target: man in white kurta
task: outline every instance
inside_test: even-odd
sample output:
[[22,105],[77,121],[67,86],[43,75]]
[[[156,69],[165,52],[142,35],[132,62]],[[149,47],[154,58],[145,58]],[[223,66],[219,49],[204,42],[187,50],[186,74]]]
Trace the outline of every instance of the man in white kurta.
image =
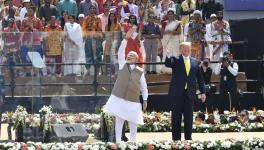
[[136,142],[137,124],[143,124],[143,118],[142,107],[139,98],[141,92],[143,99],[143,110],[146,110],[147,106],[148,91],[145,77],[143,71],[143,69],[135,65],[135,63],[138,57],[136,52],[132,51],[128,53],[126,61],[125,58],[125,48],[127,44],[127,40],[125,38],[122,42],[118,52],[119,74],[116,81],[110,97],[106,105],[106,109],[109,114],[115,116],[115,127],[116,143],[121,143],[121,137],[123,125],[125,120],[129,121],[130,135],[130,142]]
[[216,19],[216,14],[211,14],[210,19],[210,24],[209,22],[206,26],[206,30],[205,39],[207,43],[207,46],[205,48],[205,58],[207,58],[211,59],[212,57],[213,45],[211,44],[212,38],[211,32],[212,30],[212,24],[215,20],[216,22],[217,17]]
[[[213,48],[212,52],[212,56],[211,61],[219,61],[222,56],[223,58],[223,53],[229,50],[228,48],[228,44],[232,42],[230,31],[230,27],[228,21],[224,20],[223,17],[223,12],[221,11],[219,11],[217,15],[217,19],[214,23],[213,21],[211,28],[212,26],[211,32]],[[216,71],[214,70],[213,70],[214,72]],[[214,66],[213,68],[215,68]]]

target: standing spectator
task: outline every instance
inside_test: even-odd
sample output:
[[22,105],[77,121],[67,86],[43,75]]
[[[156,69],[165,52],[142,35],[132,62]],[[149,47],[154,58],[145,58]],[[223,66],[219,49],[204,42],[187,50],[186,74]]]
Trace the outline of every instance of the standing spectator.
[[198,10],[202,12],[203,12],[204,6],[205,5],[204,0],[196,0],[195,4],[196,2],[196,10]]
[[19,16],[19,10],[17,6],[14,6],[13,1],[11,0],[7,0],[5,1],[4,2],[5,6],[4,7],[4,17],[8,15],[9,15],[9,10],[12,9],[13,9],[15,13],[14,12],[14,16]]
[[3,17],[4,4],[4,1],[0,1],[0,9],[1,17]]
[[236,77],[238,73],[238,64],[235,62],[233,62],[233,58],[231,53],[229,51],[225,51],[227,52],[224,52],[223,57],[220,59],[220,63],[218,63],[215,70],[215,74],[219,74],[220,72],[220,96],[218,101],[218,105],[219,113],[222,114],[226,110],[232,111],[233,109],[238,110],[239,110],[239,102],[237,98],[237,86]]
[[[146,62],[157,62],[158,45],[158,41],[161,36],[159,25],[155,24],[155,21],[156,17],[154,15],[150,14],[148,18],[148,24],[146,24],[143,26],[142,35],[144,38],[144,45],[146,53]],[[156,67],[155,65],[151,65],[152,67],[152,72],[151,72],[150,65],[147,65],[147,73],[150,73],[156,74]]]
[[175,0],[175,15],[177,20],[180,20],[181,14],[181,4],[180,0]]
[[212,23],[216,21],[217,20],[216,15],[217,14],[212,14],[210,18],[210,22],[206,25],[206,27],[205,42],[207,43],[205,47],[205,58],[212,58],[213,45],[211,44],[212,40],[211,29],[212,31]]
[[41,4],[41,0],[31,0],[31,1],[32,6],[36,6],[34,7],[39,8]]
[[15,16],[16,10],[14,7],[10,7],[8,10],[7,15],[3,18],[2,25],[2,29],[8,26],[9,22],[8,24],[8,20],[11,18],[14,19],[16,25],[19,31],[21,26],[21,21],[19,17]]
[[92,0],[82,0],[79,5],[79,14],[84,14],[85,16],[85,17],[89,15],[90,15],[90,13],[89,8],[93,5],[96,9],[96,15],[100,14],[99,13],[98,5],[96,1]]
[[143,55],[141,45],[140,43],[138,31],[139,31],[139,27],[137,22],[137,18],[135,14],[130,14],[129,18],[128,23],[125,23],[122,25],[124,34],[127,34],[128,32],[132,32],[131,37],[127,39],[127,43],[125,53],[125,57],[131,51],[135,51],[138,55],[138,62],[143,62]]
[[113,2],[112,6],[113,4],[112,8],[116,9],[115,12],[116,12],[116,16],[119,22],[120,22],[121,16],[121,11],[122,7],[124,7],[129,3],[125,0],[117,0],[113,1]]
[[[175,18],[175,14],[173,9],[169,9],[167,13],[168,19],[168,20],[162,23],[162,30],[161,30],[163,34],[162,42],[163,48],[163,62],[165,61],[165,57],[166,55],[175,56],[175,57],[179,55],[180,54],[179,49],[180,42],[182,41],[182,27],[180,21],[176,20]],[[168,68],[164,66],[161,68],[161,72],[171,74],[172,72],[171,68]],[[171,54],[167,54],[168,51]]]
[[59,0],[51,0],[51,4],[55,6],[57,8],[58,8]]
[[187,41],[191,42],[192,46],[191,47],[191,55],[197,59],[199,60],[203,60],[204,56],[204,51],[203,53],[204,47],[204,35],[206,32],[205,28],[205,24],[201,17],[201,12],[199,10],[195,10],[193,14],[194,16],[194,20],[189,24],[188,31]]
[[78,22],[80,25],[81,26],[82,26],[84,21],[84,16],[85,18],[84,14],[79,14],[78,18]]
[[[2,21],[3,22],[3,11],[0,11],[0,31],[3,31]],[[2,40],[2,37],[0,32],[0,51],[2,51],[3,48],[3,40]],[[0,56],[0,57],[2,57]],[[1,58],[0,59],[1,59]]]
[[148,22],[148,18],[149,14],[153,13],[153,12],[150,1],[148,0],[142,0],[140,6],[138,6],[139,8],[140,25],[142,25],[142,26]]
[[137,24],[139,24],[139,10],[138,5],[137,7],[134,3],[133,5],[133,0],[127,0],[128,4],[127,2],[125,6],[124,4],[121,9],[121,18],[120,22],[122,23],[124,22],[124,18],[130,16],[128,15],[132,14],[136,17],[137,21],[136,19]]
[[183,30],[184,36],[184,42],[187,42],[188,38],[187,40],[189,32],[189,27],[190,23],[192,23],[194,19],[194,18],[193,14],[191,14],[189,19],[191,20],[186,24],[185,25]]
[[[7,61],[3,63],[11,64],[9,63],[17,64],[21,63],[20,56],[19,45],[20,47],[19,42],[20,36],[19,31],[16,25],[14,18],[9,18],[8,21],[8,26],[3,28],[3,30],[2,37],[4,42],[3,43],[3,52],[1,55],[5,58],[0,58],[5,60]],[[19,67],[15,70],[15,74],[19,74],[20,67]]]
[[22,19],[22,21],[27,14],[27,10],[30,6],[31,5],[30,0],[23,0],[22,6],[23,4],[23,6],[20,10],[20,19]]
[[230,27],[228,21],[224,20],[223,19],[223,12],[221,11],[219,11],[217,15],[217,21],[213,22],[212,25],[211,33],[212,39],[213,48],[212,52],[212,56],[211,60],[213,61],[217,61],[222,57],[224,52],[228,51],[228,44],[232,42],[232,40],[230,34]]
[[205,2],[204,11],[204,16],[206,20],[209,19],[210,19],[211,14],[217,14],[218,10],[219,11],[216,2],[215,4],[215,0],[209,0],[206,4]]
[[204,11],[205,9],[205,5],[204,0],[196,0],[196,10],[198,10],[202,12],[202,19],[205,20],[205,15]]
[[77,17],[78,11],[76,2],[73,0],[61,0],[58,4],[58,8],[59,16],[63,15],[62,14],[62,12],[66,11],[70,14],[68,15],[75,15],[73,16]]
[[[103,6],[105,2],[105,0],[96,0],[96,1],[98,5],[98,14],[104,13],[103,12],[104,9]],[[110,6],[110,5],[109,4],[109,6]]]
[[139,8],[141,6],[141,2],[143,1],[139,0],[135,0],[134,4],[138,6]]
[[[45,62],[48,63],[62,63],[62,36],[61,32],[62,30],[61,26],[56,23],[56,17],[54,16],[50,16],[50,20],[48,24],[45,28],[45,32],[47,32],[47,36],[44,40],[45,56]],[[61,64],[57,64],[53,65],[48,65],[47,68],[47,75],[53,75],[56,73],[57,76],[60,76],[61,72]]]
[[167,13],[169,10],[173,10],[174,14],[175,14],[176,11],[175,7],[175,3],[171,0],[163,0],[160,2],[161,10],[161,14],[160,16],[162,21],[163,19],[163,21],[168,19]]
[[43,19],[44,18],[46,22],[49,22],[51,18],[51,16],[55,16],[57,19],[58,15],[58,11],[56,7],[57,6],[55,6],[51,4],[51,0],[45,0],[45,4],[41,5],[41,6],[39,10],[39,15],[40,19]]
[[21,0],[12,0],[15,7],[16,6],[18,8],[22,6],[20,5],[24,5],[22,3],[24,2]]
[[162,16],[161,11],[161,7],[160,0],[155,0],[152,5],[153,5],[152,9],[154,14],[156,14],[154,15],[158,17],[156,18],[160,18],[160,22],[162,18],[161,14]]
[[69,20],[69,15],[68,11],[64,11],[62,14],[62,17],[60,19],[60,25],[63,30],[66,22],[67,23]]
[[[43,29],[42,23],[40,19],[34,16],[36,7],[32,6],[28,8],[28,16],[23,19],[21,29],[22,32],[25,32],[22,38],[21,54],[22,59],[22,63],[30,63],[30,61],[27,56],[27,53],[30,51],[35,51],[39,53],[41,57],[43,56],[42,41],[41,33]],[[26,67],[27,75],[27,76],[31,75],[31,74],[28,67]]]
[[195,9],[196,11],[196,5],[194,0],[184,0],[181,5],[181,13],[182,17],[181,18],[182,24],[183,26],[189,22],[189,18],[191,14],[192,14]]
[[[96,8],[98,8],[94,5],[91,5],[89,9],[90,15],[86,17],[82,27],[84,39],[85,39],[85,49],[86,63],[100,63],[102,60],[102,50],[103,52],[102,45],[102,27],[100,18],[96,16]],[[86,65],[87,72],[88,71],[90,71],[90,65]]]
[[112,74],[117,73],[118,69],[118,67],[116,67],[117,61],[117,51],[120,44],[121,38],[121,26],[118,20],[114,11],[110,11],[110,13],[108,19],[108,23],[105,27],[105,37],[104,56],[104,63],[110,63],[114,65],[106,66],[105,68],[105,72],[108,74]]
[[[69,22],[66,23],[64,29],[66,35],[64,43],[64,47],[63,62],[66,63],[85,63],[85,54],[83,44],[83,39],[81,26],[77,23],[76,24],[75,19],[73,15],[71,16],[69,16]],[[82,67],[79,65],[65,65],[64,68],[64,75],[81,75],[82,71]]]
[[[114,3],[112,0],[106,0],[104,4],[107,4],[110,8],[111,9],[116,9],[114,5],[113,7]],[[116,0],[116,1],[117,1],[118,0]]]
[[105,30],[105,27],[108,22],[108,18],[110,7],[106,4],[103,5],[103,9],[104,9],[102,14],[98,15],[99,19],[100,17],[102,28],[102,32],[106,31]]

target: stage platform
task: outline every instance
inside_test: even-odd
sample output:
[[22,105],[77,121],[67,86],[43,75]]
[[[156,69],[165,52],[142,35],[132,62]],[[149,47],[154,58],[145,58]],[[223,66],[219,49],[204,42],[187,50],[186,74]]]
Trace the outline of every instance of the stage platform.
[[[264,132],[228,132],[224,133],[193,133],[193,137],[192,135],[194,141],[202,141],[221,140],[233,138],[247,138],[254,137],[262,139],[264,139]],[[169,132],[150,132],[146,133],[140,132],[137,136],[137,140],[138,142],[142,142],[159,141],[171,140],[171,133]],[[6,132],[7,124],[2,124],[1,132],[1,136],[0,140],[5,140],[9,139],[6,137],[8,137]],[[89,138],[87,139],[87,143],[93,143],[98,141],[100,140],[95,139],[94,135],[93,134],[89,134]],[[15,137],[15,133],[12,129],[12,137]],[[126,133],[126,135],[129,139],[129,133]],[[182,140],[184,136],[182,133]]]

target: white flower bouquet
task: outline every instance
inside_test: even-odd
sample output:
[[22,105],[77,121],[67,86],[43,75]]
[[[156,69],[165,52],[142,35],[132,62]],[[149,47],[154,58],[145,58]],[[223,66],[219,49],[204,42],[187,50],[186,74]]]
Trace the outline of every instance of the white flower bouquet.
[[25,127],[26,125],[26,118],[28,115],[27,111],[25,110],[27,109],[22,106],[18,105],[16,110],[12,117],[15,121],[13,128],[15,130],[20,126]]

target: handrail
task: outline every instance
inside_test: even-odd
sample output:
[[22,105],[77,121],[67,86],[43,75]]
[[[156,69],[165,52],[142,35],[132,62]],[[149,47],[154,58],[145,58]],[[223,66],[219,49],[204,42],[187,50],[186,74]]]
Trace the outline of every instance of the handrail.
[[[34,83],[27,83],[23,84],[19,83],[15,83],[15,79],[14,75],[12,75],[14,72],[14,67],[17,66],[32,66],[32,64],[29,63],[25,64],[0,64],[0,66],[7,67],[9,67],[10,71],[10,77],[11,79],[9,84],[4,84],[5,88],[6,86],[11,88],[12,97],[14,97],[14,92],[16,87],[18,86],[22,87],[29,86],[34,86],[34,87],[38,86],[42,87],[43,86],[62,86],[66,85],[79,86],[81,85],[86,86],[92,85],[94,88],[94,92],[96,97],[97,95],[98,91],[98,86],[110,86],[110,90],[114,83],[111,83],[112,81],[112,79],[110,79],[111,82],[109,83],[99,83],[97,77],[99,73],[99,69],[98,71],[99,66],[108,65],[112,65],[112,63],[47,63],[47,65],[52,65],[56,64],[65,65],[94,65],[97,67],[94,67],[94,78],[92,82],[90,83],[43,83],[41,82],[36,84]],[[148,86],[165,85],[170,84],[170,81],[160,81],[158,82],[148,82],[147,84]],[[237,83],[259,83],[262,81],[257,80],[248,79],[244,80],[237,80]],[[264,62],[264,60],[234,60],[235,62],[239,62],[243,63],[247,62],[262,63]],[[164,62],[144,62],[140,63],[136,63],[138,64],[153,65],[164,65]],[[213,81],[210,83],[218,83],[221,81]],[[217,62],[219,61],[214,61]]]
[[[44,63],[47,65],[100,65],[98,66],[105,65],[112,65],[112,63]],[[138,62],[135,64],[139,64],[154,65],[163,65],[166,63],[164,62]],[[249,62],[264,62],[264,60],[233,60],[233,62],[244,62],[242,63]],[[30,63],[25,63],[21,64],[12,64],[15,66],[32,66],[32,64]],[[11,66],[8,64],[0,64],[0,66]],[[210,61],[210,63],[219,63],[219,61]]]

